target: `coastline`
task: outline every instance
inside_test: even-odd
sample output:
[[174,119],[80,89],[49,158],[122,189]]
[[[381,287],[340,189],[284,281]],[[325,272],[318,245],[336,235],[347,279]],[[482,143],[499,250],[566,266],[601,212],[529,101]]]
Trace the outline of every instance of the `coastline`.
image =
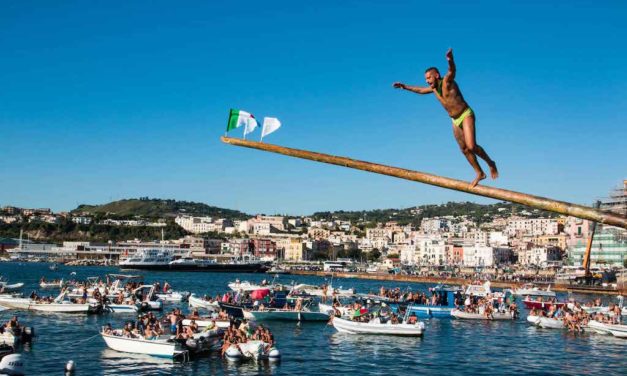
[[[367,280],[396,281],[399,282],[425,283],[457,285],[464,285],[471,284],[474,280],[461,278],[452,278],[428,277],[409,275],[399,275],[380,273],[363,273],[341,272],[334,272],[291,270],[291,275],[310,275],[324,277],[331,275],[338,278],[353,278]],[[578,286],[563,284],[551,284],[551,289],[556,292],[565,292],[608,295],[623,295],[627,294],[627,286],[620,288],[614,289],[599,287]],[[497,288],[504,288],[519,287],[523,285],[523,282],[508,281],[491,281],[491,286]]]

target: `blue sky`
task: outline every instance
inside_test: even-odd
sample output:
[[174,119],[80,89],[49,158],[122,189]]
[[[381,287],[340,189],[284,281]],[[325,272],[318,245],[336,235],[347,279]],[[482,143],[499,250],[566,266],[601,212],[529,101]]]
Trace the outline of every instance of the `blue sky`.
[[[453,140],[450,120],[435,98],[391,89],[393,81],[422,85],[424,68],[434,65],[446,70],[445,51],[453,47],[458,68],[457,81],[477,116],[477,140],[498,163],[502,177],[486,184],[583,204],[591,203],[627,177],[627,53],[625,49],[627,5],[624,1],[438,2],[399,1],[291,2],[135,2],[18,2],[5,3],[0,14],[0,178],[0,204],[70,210],[82,203],[97,204],[119,199],[145,196],[202,202],[252,213],[308,214],[320,210],[390,208],[451,201],[493,202],[483,198],[391,178],[222,144],[218,139],[224,132],[229,108],[240,108],[258,116],[278,116],[284,126],[265,140],[270,143],[345,156],[468,180],[474,174]],[[241,128],[231,134],[241,138]]]

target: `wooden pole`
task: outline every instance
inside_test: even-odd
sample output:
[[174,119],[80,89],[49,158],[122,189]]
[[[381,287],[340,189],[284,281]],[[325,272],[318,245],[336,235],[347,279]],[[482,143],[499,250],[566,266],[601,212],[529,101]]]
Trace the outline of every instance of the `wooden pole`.
[[481,185],[471,188],[469,182],[426,173],[347,158],[303,150],[284,147],[276,145],[227,137],[221,137],[222,142],[233,145],[256,149],[314,161],[337,165],[395,177],[487,197],[520,204],[539,209],[590,220],[601,223],[621,227],[627,229],[627,218],[616,214],[589,207],[518,192]]

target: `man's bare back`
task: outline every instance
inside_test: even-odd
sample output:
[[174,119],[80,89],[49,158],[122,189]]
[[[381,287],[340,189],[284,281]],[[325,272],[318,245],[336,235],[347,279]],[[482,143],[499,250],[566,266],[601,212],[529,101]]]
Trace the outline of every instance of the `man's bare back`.
[[459,87],[455,81],[456,68],[453,57],[452,49],[449,49],[446,54],[449,66],[447,74],[442,78],[437,68],[433,67],[426,70],[425,77],[428,87],[410,86],[397,82],[392,85],[396,88],[399,88],[419,94],[428,94],[433,93],[440,102],[451,118],[453,123],[453,132],[456,140],[463,154],[464,154],[476,173],[476,177],[471,183],[471,188],[475,186],[486,177],[477,160],[476,155],[485,160],[489,167],[493,179],[498,178],[498,171],[495,163],[487,154],[483,148],[476,143],[475,126],[475,114],[464,99]]

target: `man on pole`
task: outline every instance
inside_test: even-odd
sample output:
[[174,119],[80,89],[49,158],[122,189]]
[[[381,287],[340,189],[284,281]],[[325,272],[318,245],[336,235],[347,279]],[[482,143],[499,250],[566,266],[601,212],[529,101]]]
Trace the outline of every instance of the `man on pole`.
[[470,186],[475,187],[482,180],[486,178],[486,175],[477,161],[477,155],[481,158],[488,164],[492,178],[495,179],[499,176],[496,164],[488,155],[483,148],[476,143],[475,126],[475,114],[464,99],[460,90],[455,80],[456,69],[451,48],[446,53],[448,64],[448,71],[443,78],[437,68],[433,67],[429,68],[425,71],[425,77],[428,87],[413,86],[409,86],[399,82],[393,84],[393,88],[399,88],[419,94],[428,94],[433,93],[440,102],[451,118],[453,125],[453,132],[456,140],[462,152],[476,172],[476,178],[472,181]]

